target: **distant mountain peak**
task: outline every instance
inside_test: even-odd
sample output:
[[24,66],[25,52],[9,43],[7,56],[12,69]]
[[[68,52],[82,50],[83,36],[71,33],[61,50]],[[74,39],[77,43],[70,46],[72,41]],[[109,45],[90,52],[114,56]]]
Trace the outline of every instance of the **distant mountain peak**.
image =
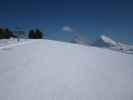
[[101,35],[93,44],[93,46],[102,47],[104,47],[112,50],[119,51],[124,53],[128,53],[133,54],[133,46],[131,45],[125,44],[118,42],[115,41],[109,37],[104,35]]
[[104,35],[102,35],[101,38],[104,42],[114,45],[118,44],[112,39],[111,38]]
[[111,47],[109,46],[113,47],[111,46],[116,46],[117,44],[118,43],[109,37],[104,35],[101,35],[94,43],[95,46],[106,47]]

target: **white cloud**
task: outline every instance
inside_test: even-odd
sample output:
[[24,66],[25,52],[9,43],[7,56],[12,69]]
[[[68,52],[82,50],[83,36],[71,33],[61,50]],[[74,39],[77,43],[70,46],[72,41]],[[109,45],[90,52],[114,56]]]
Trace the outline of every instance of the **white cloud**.
[[61,29],[64,31],[69,32],[73,32],[73,29],[69,26],[65,26]]

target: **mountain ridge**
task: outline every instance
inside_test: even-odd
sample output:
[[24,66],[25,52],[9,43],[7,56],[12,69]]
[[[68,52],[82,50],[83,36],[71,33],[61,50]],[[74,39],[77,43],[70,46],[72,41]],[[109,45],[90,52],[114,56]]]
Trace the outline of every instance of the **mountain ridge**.
[[106,48],[109,49],[122,52],[124,53],[128,53],[133,54],[133,45],[130,45],[119,42],[117,42],[109,37],[104,35],[102,35],[91,45],[98,47]]

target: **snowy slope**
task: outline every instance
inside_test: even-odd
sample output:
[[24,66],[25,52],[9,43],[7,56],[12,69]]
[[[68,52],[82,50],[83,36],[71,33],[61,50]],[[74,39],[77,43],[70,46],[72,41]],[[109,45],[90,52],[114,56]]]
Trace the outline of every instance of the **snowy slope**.
[[102,49],[94,47],[89,47],[73,44],[60,42],[49,40],[32,40],[21,44],[23,45],[10,46],[9,45],[10,49],[0,49],[0,100],[133,100],[133,94],[132,96],[133,90],[133,55],[126,54],[105,49]]

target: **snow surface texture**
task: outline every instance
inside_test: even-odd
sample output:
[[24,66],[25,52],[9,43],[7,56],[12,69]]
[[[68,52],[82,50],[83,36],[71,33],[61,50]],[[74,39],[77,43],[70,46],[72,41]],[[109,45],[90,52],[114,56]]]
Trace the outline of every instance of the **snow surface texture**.
[[127,54],[122,53],[109,50],[103,48],[99,48],[88,46],[84,46],[68,43],[59,42],[50,40],[32,40],[30,41],[26,42],[21,45],[20,44],[15,46],[8,46],[12,49],[7,50],[3,49],[0,49],[0,100],[133,100],[133,55]]

